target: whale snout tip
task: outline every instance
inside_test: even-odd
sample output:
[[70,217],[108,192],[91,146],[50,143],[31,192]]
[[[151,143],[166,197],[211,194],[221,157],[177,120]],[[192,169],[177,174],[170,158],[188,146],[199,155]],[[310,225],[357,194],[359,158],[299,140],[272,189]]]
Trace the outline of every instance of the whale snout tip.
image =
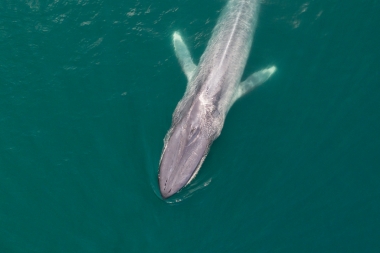
[[171,193],[171,189],[168,191],[161,191],[161,195],[163,199],[166,199],[172,196],[174,193]]
[[160,193],[163,199],[166,199],[170,197],[180,190],[183,187],[179,187],[175,185],[172,185],[169,181],[168,183],[168,179],[159,178],[159,183]]
[[162,198],[165,199],[169,198],[171,195],[169,191],[162,190],[160,187],[160,193]]

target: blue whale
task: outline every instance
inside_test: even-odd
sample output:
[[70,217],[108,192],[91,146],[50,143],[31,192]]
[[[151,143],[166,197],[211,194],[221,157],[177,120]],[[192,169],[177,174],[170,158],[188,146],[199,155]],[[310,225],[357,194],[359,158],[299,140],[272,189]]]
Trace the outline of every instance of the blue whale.
[[173,34],[173,42],[176,55],[188,81],[187,87],[184,96],[179,102],[173,114],[171,127],[164,140],[164,145],[159,166],[159,185],[161,194],[164,199],[169,197],[176,193],[189,183],[197,174],[214,140],[220,135],[227,113],[236,100],[267,80],[275,72],[276,67],[272,66],[254,73],[241,83],[242,75],[249,55],[258,18],[259,8],[259,0],[230,0],[223,10],[214,29],[205,51],[201,57],[198,65],[194,64],[188,49],[178,31]]

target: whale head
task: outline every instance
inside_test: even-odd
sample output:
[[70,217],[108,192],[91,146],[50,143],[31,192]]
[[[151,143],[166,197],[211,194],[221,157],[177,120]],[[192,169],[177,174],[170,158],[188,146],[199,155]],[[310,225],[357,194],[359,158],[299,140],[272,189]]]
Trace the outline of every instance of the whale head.
[[189,110],[185,116],[176,124],[172,128],[165,139],[164,150],[163,150],[159,167],[159,185],[161,194],[163,198],[167,198],[176,193],[189,183],[195,176],[203,162],[203,161],[206,156],[210,146],[213,142],[213,138],[209,137],[207,126],[204,115],[197,105]]

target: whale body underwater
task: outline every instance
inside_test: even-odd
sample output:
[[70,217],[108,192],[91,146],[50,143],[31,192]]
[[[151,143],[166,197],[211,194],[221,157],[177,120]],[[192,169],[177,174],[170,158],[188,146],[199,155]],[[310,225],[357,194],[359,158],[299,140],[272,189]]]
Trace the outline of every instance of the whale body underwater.
[[179,33],[175,32],[173,36],[173,42],[176,55],[188,81],[184,96],[179,102],[173,114],[171,127],[164,139],[164,145],[160,161],[158,178],[161,195],[165,199],[178,192],[194,178],[199,170],[214,140],[220,135],[227,113],[236,100],[267,80],[276,70],[275,65],[251,74],[245,81],[241,82],[242,75],[249,55],[257,22],[260,5],[258,0],[230,0],[224,8],[213,31],[205,51],[201,57],[198,65],[194,64],[188,49]]

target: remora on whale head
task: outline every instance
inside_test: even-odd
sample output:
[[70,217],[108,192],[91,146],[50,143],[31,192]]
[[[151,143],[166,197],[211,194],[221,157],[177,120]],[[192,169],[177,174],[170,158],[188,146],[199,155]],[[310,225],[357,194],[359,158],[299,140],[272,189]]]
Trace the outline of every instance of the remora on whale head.
[[259,10],[259,0],[230,0],[227,4],[218,20],[206,49],[199,62],[198,66],[194,64],[188,49],[179,33],[175,32],[173,36],[173,41],[175,52],[180,64],[188,79],[188,84],[184,96],[178,104],[173,114],[172,125],[164,140],[164,146],[159,167],[159,184],[162,197],[167,198],[179,191],[193,179],[199,170],[213,141],[219,136],[226,116],[233,103],[242,96],[264,82],[275,72],[276,68],[273,66],[254,73],[241,83],[241,79],[251,47]]

